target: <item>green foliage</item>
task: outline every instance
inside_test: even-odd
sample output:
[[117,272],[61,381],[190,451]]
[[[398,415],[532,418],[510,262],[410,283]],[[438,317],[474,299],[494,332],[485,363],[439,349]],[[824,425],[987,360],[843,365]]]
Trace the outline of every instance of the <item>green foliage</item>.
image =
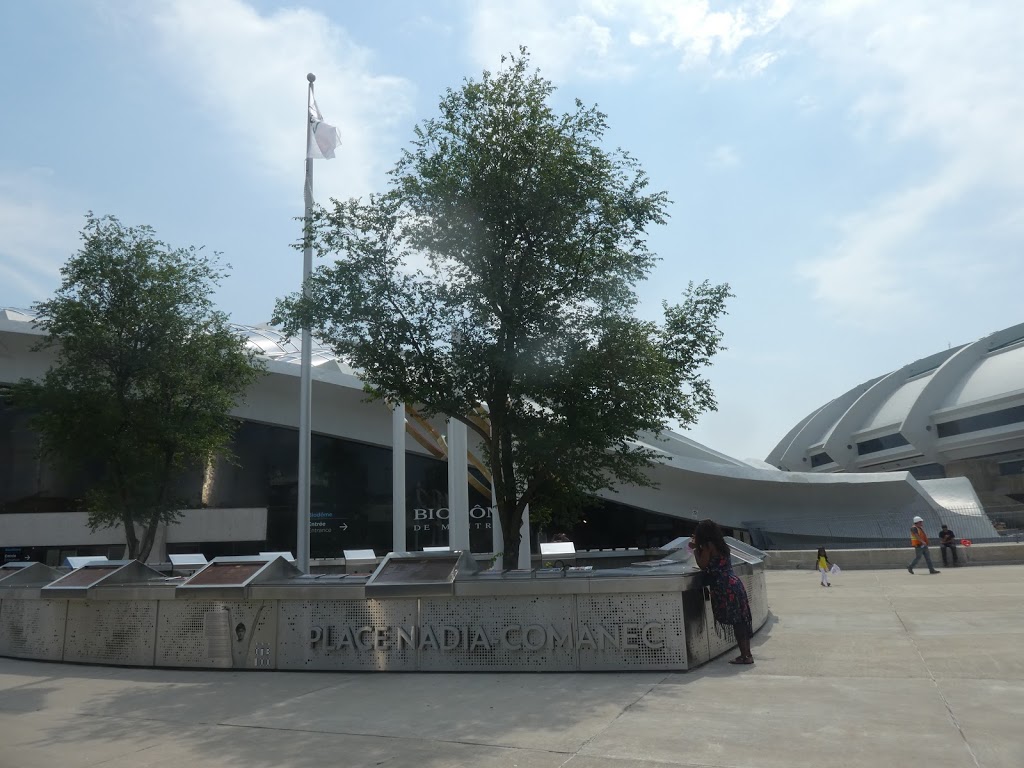
[[[414,140],[392,170],[390,190],[365,200],[332,201],[331,209],[317,209],[305,235],[320,256],[337,253],[335,264],[318,268],[310,281],[311,299],[293,296],[278,302],[277,317],[292,334],[305,325],[361,371],[372,395],[412,403],[425,415],[444,414],[465,421],[481,440],[492,472],[509,565],[519,549],[518,521],[526,504],[543,519],[579,508],[582,497],[621,482],[651,484],[646,470],[658,454],[635,443],[640,436],[660,433],[673,419],[687,425],[715,404],[712,388],[699,371],[722,346],[716,323],[730,294],[728,286],[690,285],[681,305],[666,306],[662,325],[635,318],[635,284],[648,275],[657,258],[647,249],[646,228],[666,222],[666,193],[648,191],[648,176],[628,152],[604,150],[606,115],[577,101],[572,113],[558,114],[549,106],[554,86],[531,69],[523,49],[502,70],[445,92],[438,116],[416,127]],[[487,408],[489,431],[469,418],[480,404]]]
[[[182,472],[226,449],[236,422],[227,415],[262,368],[223,313],[215,309],[210,295],[224,274],[217,260],[194,248],[172,249],[158,241],[149,227],[124,227],[115,217],[97,217],[89,213],[82,233],[83,247],[61,268],[62,284],[52,299],[35,304],[37,323],[47,334],[41,346],[54,348],[56,360],[41,382],[21,381],[13,390],[14,403],[33,412],[44,455],[57,466],[70,471],[88,470],[91,475],[87,503],[92,527],[124,526],[131,557],[147,558],[158,524],[173,521],[184,500],[177,496],[177,482]],[[135,532],[136,523],[144,528],[141,542]]]

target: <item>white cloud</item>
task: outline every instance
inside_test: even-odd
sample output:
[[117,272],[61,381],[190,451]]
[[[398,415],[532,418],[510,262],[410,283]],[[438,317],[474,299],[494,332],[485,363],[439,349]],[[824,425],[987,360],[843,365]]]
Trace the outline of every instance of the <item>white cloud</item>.
[[734,147],[727,145],[720,145],[714,149],[709,158],[709,165],[714,168],[723,169],[730,169],[738,167],[741,163],[740,157],[737,151]]
[[[730,10],[711,10],[709,0],[623,0],[619,5],[625,16],[633,19],[632,39],[638,43],[667,45],[682,54],[681,65],[685,68],[699,66],[733,56],[747,40],[764,36],[773,30],[790,11],[790,0],[771,0],[736,2]],[[750,75],[760,72],[775,59],[774,52],[762,52],[750,58]]]
[[827,258],[805,263],[798,267],[798,274],[814,282],[815,297],[845,319],[861,325],[891,325],[897,318],[904,319],[917,307],[915,286],[928,285],[939,275],[939,266],[933,253],[906,252],[905,246],[932,218],[955,198],[960,181],[954,176],[943,174],[925,184],[911,187],[889,197],[867,210],[850,215],[839,223],[840,242]]
[[[813,281],[816,296],[845,318],[862,318],[916,306],[940,285],[947,296],[958,295],[958,275],[993,268],[981,246],[984,235],[1002,227],[1006,211],[1024,206],[1024,132],[1024,95],[1019,88],[1019,75],[1024,69],[1024,7],[951,0],[945,3],[911,0],[898,7],[875,0],[847,0],[805,5],[793,14],[788,33],[810,46],[825,68],[856,95],[851,115],[858,128],[918,152],[924,147],[935,152],[938,159],[925,175],[845,218],[836,247],[829,253],[800,267],[800,273]],[[936,230],[953,240],[966,230],[981,234],[971,252],[934,254],[928,247]],[[1003,266],[1002,273],[1024,279],[1024,258]],[[997,206],[975,205],[980,196],[999,202]]]
[[316,163],[317,197],[362,195],[380,188],[383,172],[396,159],[395,142],[391,138],[398,123],[412,115],[412,85],[402,78],[381,74],[370,52],[354,42],[343,29],[321,14],[304,8],[283,9],[264,15],[242,0],[166,0],[136,8],[155,41],[154,53],[182,85],[219,120],[225,146],[240,156],[252,158],[269,173],[295,186],[301,178],[305,149],[306,72],[316,73],[316,98],[326,120],[340,128],[343,144],[334,161]]
[[503,53],[516,52],[524,44],[530,51],[533,62],[550,79],[559,81],[573,74],[591,77],[620,77],[629,73],[629,67],[615,50],[615,41],[610,27],[598,21],[597,16],[605,15],[600,7],[588,9],[591,4],[584,1],[566,4],[556,4],[543,0],[523,0],[515,4],[500,0],[484,0],[470,4],[470,53],[479,68],[496,69]]
[[732,60],[748,40],[763,37],[773,30],[790,10],[790,0],[740,0],[729,10],[711,10],[709,0],[576,0],[560,3],[531,0],[512,4],[498,0],[485,0],[471,4],[471,52],[479,66],[492,68],[500,55],[526,44],[543,72],[554,81],[573,76],[625,78],[636,70],[635,56],[641,49],[655,53],[671,51],[680,56],[680,66],[688,69],[712,64],[723,74],[750,76],[759,74],[777,58],[778,52],[767,50],[751,53],[735,67]]
[[48,170],[36,168],[22,173],[0,176],[0,282],[4,287],[0,293],[0,305],[26,307],[34,301],[51,294],[60,283],[59,269],[78,247],[78,233],[84,221],[81,215],[72,213],[54,204],[48,191],[46,179],[51,175]]

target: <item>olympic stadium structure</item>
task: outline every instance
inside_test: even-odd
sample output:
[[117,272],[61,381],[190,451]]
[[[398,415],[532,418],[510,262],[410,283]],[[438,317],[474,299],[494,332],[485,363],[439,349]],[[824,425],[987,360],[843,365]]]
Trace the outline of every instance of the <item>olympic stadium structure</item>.
[[920,480],[968,478],[990,518],[999,529],[1024,528],[1024,323],[995,332],[974,342],[947,349],[860,384],[807,415],[780,441],[765,461],[782,470],[816,474],[904,472]]
[[[837,545],[843,543],[904,544],[911,516],[921,514],[934,528],[946,521],[961,535],[983,540],[997,536],[968,480],[961,478],[920,479],[906,471],[838,473],[814,462],[803,472],[801,457],[783,450],[787,460],[768,463],[737,460],[673,432],[643,438],[662,458],[650,471],[655,487],[620,486],[594,499],[569,534],[577,549],[650,548],[691,532],[697,518],[710,517],[762,547]],[[457,526],[476,554],[495,551],[487,474],[476,458],[480,453],[470,440],[462,460],[450,461],[458,442],[442,439],[449,425],[424,419],[415,412],[368,401],[357,373],[325,349],[313,349],[313,423],[310,549],[313,559],[340,557],[345,550],[408,551],[449,544]],[[241,421],[233,441],[234,462],[215,461],[184,478],[181,494],[190,501],[179,522],[161,532],[151,560],[165,561],[168,554],[200,551],[208,557],[295,549],[300,349],[269,326],[237,326],[265,361],[267,370],[232,413]],[[0,401],[0,545],[5,560],[30,559],[56,564],[69,555],[122,554],[124,533],[115,529],[90,531],[81,502],[89,477],[61,477],[38,458],[38,438],[29,428],[29,416]],[[53,362],[53,352],[36,348],[41,335],[29,310],[0,309],[0,385],[42,376]],[[824,424],[813,414],[790,436],[810,435],[809,423]],[[551,532],[533,530],[528,538],[533,548]]]

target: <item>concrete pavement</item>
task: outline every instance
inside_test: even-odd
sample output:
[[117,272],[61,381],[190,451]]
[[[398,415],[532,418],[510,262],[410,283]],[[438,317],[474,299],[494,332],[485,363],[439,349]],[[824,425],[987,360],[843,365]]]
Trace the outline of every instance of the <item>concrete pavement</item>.
[[213,672],[89,667],[0,659],[0,768],[179,768],[184,765],[218,768],[323,767],[633,768],[704,767],[771,768],[927,765],[931,768],[1021,768],[1024,764],[1024,566],[947,569],[937,576],[888,570],[844,572],[826,590],[809,571],[775,571],[768,573],[770,620],[754,639],[755,666],[733,667],[723,658],[689,673],[522,674],[394,674]]

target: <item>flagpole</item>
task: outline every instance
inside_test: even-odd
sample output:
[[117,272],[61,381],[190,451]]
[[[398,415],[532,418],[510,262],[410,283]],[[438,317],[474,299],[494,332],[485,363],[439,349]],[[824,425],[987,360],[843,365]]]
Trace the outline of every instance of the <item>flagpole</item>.
[[[307,324],[301,330],[301,359],[298,482],[297,533],[296,565],[304,573],[310,573],[310,546],[311,440],[311,332]],[[309,282],[312,270],[312,245],[308,229],[311,223],[313,170],[312,147],[313,139],[311,113],[315,76],[312,72],[307,75],[308,87],[308,98],[306,120],[307,125],[304,197],[303,297],[310,298]]]

